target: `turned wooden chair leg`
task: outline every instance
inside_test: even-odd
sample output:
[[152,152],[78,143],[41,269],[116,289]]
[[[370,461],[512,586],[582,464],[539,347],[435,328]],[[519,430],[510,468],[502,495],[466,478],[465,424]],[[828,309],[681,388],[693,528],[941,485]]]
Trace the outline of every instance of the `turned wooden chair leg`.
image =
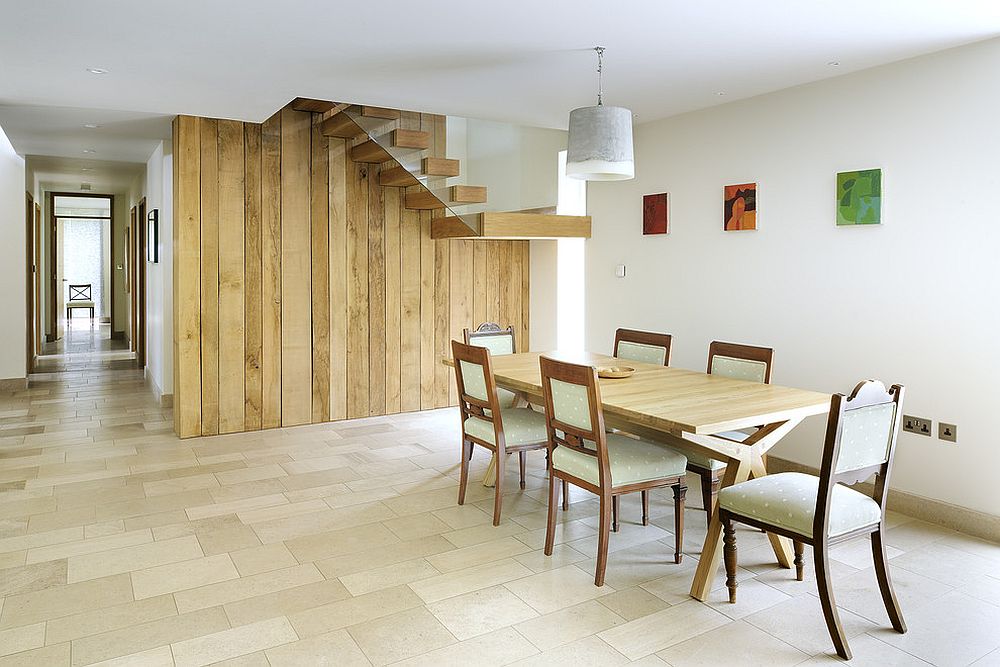
[[550,474],[549,483],[549,499],[547,511],[546,538],[545,536],[544,554],[548,556],[552,555],[556,522],[556,510],[559,499],[559,493],[561,485],[557,483],[555,476]]
[[519,453],[520,486],[521,490],[525,489],[526,458],[526,451],[521,450]]
[[827,552],[825,541],[821,540],[813,544],[814,564],[819,595],[826,623],[838,655],[845,660],[850,660],[852,656],[839,616],[832,590]]
[[595,586],[604,586],[611,526],[611,515],[612,497],[608,495],[602,495],[600,499],[600,512],[597,559],[595,577]]
[[729,602],[734,605],[736,601],[737,579],[737,549],[735,529],[733,522],[727,515],[722,518],[723,524],[724,536],[723,540],[724,546],[724,560],[727,577],[726,582],[729,594]]
[[642,512],[642,526],[648,526],[649,522],[649,490],[641,490]]
[[562,483],[562,492],[563,496],[562,503],[562,507],[563,511],[568,511],[569,507],[569,485],[567,481],[563,480]]
[[684,508],[687,488],[683,481],[673,486],[675,510],[675,564],[681,564],[683,555],[682,551],[683,545],[684,519]]
[[493,520],[493,525],[497,527],[500,523],[502,504],[504,477],[504,472],[506,465],[506,454],[501,455],[499,450],[495,458],[496,462],[495,467],[495,496]]
[[462,451],[460,469],[460,482],[458,500],[458,505],[464,505],[468,481],[469,465],[469,460],[471,457],[471,451],[474,447],[473,443],[463,437],[462,444]]
[[883,528],[880,526],[879,530],[873,533],[871,537],[871,543],[876,574],[883,600],[893,628],[900,633],[905,633],[907,629],[896,597],[893,589],[887,566],[887,556],[882,532]]
[[612,521],[611,528],[612,532],[618,532],[619,527],[618,524],[619,496],[612,496],[611,500],[612,502]]
[[804,563],[803,559],[804,543],[800,541],[793,541],[794,557],[794,563],[796,571],[796,581],[803,581],[804,577]]

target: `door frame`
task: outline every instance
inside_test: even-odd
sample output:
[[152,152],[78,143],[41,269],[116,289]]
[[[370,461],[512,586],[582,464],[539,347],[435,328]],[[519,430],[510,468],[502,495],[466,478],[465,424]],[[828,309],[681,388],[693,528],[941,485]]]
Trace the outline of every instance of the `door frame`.
[[146,198],[142,197],[137,204],[130,210],[130,250],[131,294],[132,316],[131,329],[133,336],[132,346],[135,353],[138,368],[144,368],[146,357],[146,296],[145,292],[146,272],[146,213],[147,205]]
[[37,308],[34,301],[36,277],[36,269],[35,214],[36,204],[30,191],[25,193],[26,240],[25,255],[26,259],[25,270],[26,280],[25,284],[26,298],[25,322],[26,326],[26,375],[30,375],[34,371],[35,363],[36,312]]

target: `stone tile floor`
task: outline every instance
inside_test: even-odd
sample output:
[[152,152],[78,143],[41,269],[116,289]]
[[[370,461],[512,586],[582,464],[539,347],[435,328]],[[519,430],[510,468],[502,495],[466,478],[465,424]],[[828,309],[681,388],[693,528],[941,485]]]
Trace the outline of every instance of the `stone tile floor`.
[[[624,500],[622,532],[613,535],[606,587],[593,587],[597,503],[577,489],[569,512],[562,513],[554,556],[543,556],[546,481],[541,454],[530,456],[527,490],[521,491],[510,474],[502,526],[491,527],[492,490],[472,482],[466,506],[456,506],[458,415],[450,409],[246,434],[179,440],[172,434],[170,412],[157,406],[138,371],[105,369],[36,375],[27,391],[0,395],[0,665],[330,665],[406,664],[793,665],[836,661],[812,580],[797,583],[790,571],[777,568],[763,534],[747,529],[739,531],[741,585],[738,604],[728,605],[721,577],[707,605],[687,596],[705,530],[695,479],[690,480],[685,561],[672,564],[672,502],[668,492],[653,494],[652,526],[639,526],[638,497]],[[857,665],[1000,665],[1000,546],[893,513],[888,536],[895,586],[910,630],[905,636],[892,632],[882,606],[864,539],[836,548],[833,563],[834,588]],[[481,450],[473,460],[474,478],[480,478],[489,458]]]

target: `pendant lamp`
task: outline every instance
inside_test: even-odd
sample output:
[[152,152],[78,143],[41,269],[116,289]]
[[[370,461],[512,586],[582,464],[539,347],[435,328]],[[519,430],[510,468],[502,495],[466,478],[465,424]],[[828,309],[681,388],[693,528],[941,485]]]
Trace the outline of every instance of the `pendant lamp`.
[[634,178],[634,167],[632,133],[632,113],[628,108],[602,105],[602,76],[604,47],[594,47],[598,57],[598,90],[597,105],[574,109],[570,114],[566,176],[582,180],[595,181],[627,180]]

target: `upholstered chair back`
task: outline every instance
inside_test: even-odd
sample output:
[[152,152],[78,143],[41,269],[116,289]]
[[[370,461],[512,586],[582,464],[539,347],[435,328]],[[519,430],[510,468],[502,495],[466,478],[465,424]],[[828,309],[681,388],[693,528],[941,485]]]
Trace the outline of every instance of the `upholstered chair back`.
[[672,339],[672,335],[626,329],[618,329],[616,333],[613,356],[620,359],[625,359],[664,366],[669,365]]

